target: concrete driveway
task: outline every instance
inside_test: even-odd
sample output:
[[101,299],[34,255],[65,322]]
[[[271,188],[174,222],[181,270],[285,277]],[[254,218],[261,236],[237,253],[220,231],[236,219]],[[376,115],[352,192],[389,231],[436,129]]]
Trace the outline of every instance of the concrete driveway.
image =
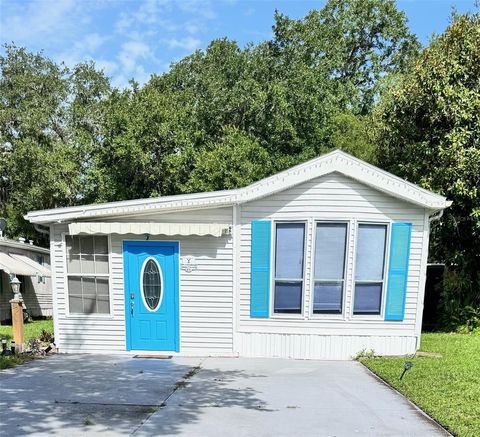
[[53,356],[0,373],[0,435],[60,435],[72,437],[79,435],[131,435],[146,436],[161,435],[184,436],[287,436],[298,435],[321,436],[443,436],[448,434],[411,404],[376,378],[356,362],[301,361],[277,359],[179,358],[168,360],[83,355]]

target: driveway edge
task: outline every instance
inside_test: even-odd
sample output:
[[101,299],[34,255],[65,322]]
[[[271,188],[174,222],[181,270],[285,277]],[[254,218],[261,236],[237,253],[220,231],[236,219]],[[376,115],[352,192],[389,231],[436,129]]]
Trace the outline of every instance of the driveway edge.
[[450,437],[454,437],[443,425],[423,410],[422,408],[391,385],[384,379],[369,368],[360,361],[356,361],[366,370],[369,375],[384,385],[389,388],[404,399],[425,419],[440,429],[446,436]]

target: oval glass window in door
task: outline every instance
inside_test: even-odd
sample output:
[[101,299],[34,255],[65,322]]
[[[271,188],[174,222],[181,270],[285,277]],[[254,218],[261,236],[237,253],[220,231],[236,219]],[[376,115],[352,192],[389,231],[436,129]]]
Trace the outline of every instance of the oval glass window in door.
[[145,260],[142,270],[142,297],[146,308],[150,311],[156,311],[160,305],[162,297],[162,276],[160,266],[154,258],[149,258]]

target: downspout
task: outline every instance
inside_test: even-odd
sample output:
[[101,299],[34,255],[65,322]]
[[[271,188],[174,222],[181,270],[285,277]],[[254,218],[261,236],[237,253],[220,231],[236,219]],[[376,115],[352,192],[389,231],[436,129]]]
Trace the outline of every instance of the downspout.
[[45,229],[38,224],[34,224],[34,229],[38,232],[45,235],[50,235],[50,231],[46,229]]
[[431,223],[438,220],[443,216],[444,211],[443,209],[437,212],[437,213],[430,216],[429,217],[429,223]]
[[[441,209],[441,210],[428,216],[428,232],[430,235],[430,227],[432,222],[440,220],[443,215],[445,209]],[[420,325],[420,331],[416,336],[416,350],[418,350],[420,346],[421,327],[421,323]],[[426,280],[426,273],[427,261],[425,264],[425,282]],[[424,302],[422,302],[422,317],[423,315],[423,308]],[[428,258],[428,251],[427,253],[427,260]],[[424,224],[427,224],[426,220]],[[451,205],[447,205],[447,207],[449,206]],[[427,243],[427,247],[428,249],[428,245]]]

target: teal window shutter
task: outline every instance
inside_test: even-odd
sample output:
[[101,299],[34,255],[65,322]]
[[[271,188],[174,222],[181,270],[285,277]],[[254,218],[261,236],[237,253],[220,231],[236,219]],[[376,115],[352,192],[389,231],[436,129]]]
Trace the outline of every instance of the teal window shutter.
[[388,285],[386,303],[385,320],[400,321],[404,319],[405,306],[408,276],[408,270],[411,235],[411,229],[412,225],[409,223],[393,223],[391,229],[390,258],[388,276]]
[[251,226],[251,284],[250,307],[250,316],[258,318],[269,318],[270,294],[270,264],[271,242],[271,222],[262,220],[260,221],[252,221]]

